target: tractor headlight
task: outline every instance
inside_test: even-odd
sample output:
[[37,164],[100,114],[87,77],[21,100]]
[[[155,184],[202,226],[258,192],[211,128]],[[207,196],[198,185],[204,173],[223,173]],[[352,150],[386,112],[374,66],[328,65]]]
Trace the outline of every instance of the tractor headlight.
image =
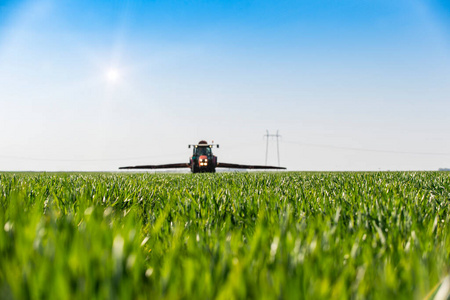
[[208,161],[205,157],[205,159],[199,159],[199,165],[202,166],[207,166],[208,165]]

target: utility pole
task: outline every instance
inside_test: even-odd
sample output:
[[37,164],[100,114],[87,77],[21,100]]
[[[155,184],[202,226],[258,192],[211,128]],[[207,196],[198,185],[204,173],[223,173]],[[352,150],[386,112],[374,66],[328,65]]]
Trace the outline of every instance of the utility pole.
[[270,137],[276,137],[277,145],[277,152],[278,162],[278,166],[280,166],[279,146],[279,137],[281,137],[281,135],[279,135],[279,131],[277,130],[276,134],[269,134],[269,132],[270,131],[266,130],[266,135],[263,136],[267,139],[266,146],[266,155],[265,164],[267,165],[268,154],[269,138]]
[[270,134],[269,136],[269,132],[270,131],[266,130],[266,134],[265,136],[267,140],[266,145],[266,151],[265,164],[267,167],[268,152],[269,138]]
[[276,134],[277,144],[277,152],[278,162],[278,166],[280,166],[280,162],[279,149],[279,138],[278,129]]

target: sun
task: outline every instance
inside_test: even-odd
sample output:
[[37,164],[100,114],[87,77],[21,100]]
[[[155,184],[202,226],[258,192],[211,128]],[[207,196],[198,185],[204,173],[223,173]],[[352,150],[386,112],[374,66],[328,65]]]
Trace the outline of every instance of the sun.
[[108,82],[115,83],[119,81],[120,77],[120,73],[118,69],[114,68],[110,68],[106,73],[106,80],[107,78]]

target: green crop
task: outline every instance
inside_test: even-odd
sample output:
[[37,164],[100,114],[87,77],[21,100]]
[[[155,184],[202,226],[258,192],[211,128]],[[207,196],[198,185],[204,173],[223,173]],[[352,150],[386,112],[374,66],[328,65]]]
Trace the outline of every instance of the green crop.
[[439,291],[439,283],[450,274],[450,175],[443,172],[379,172],[375,173],[235,173],[170,175],[146,174],[91,174],[87,173],[25,174],[0,173],[0,299],[248,299],[422,299]]

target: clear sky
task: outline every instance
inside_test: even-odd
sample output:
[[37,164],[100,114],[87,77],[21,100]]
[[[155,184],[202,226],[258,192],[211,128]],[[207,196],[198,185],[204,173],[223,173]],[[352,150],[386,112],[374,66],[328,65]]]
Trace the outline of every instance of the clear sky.
[[[204,139],[221,144],[216,152],[221,162],[265,164],[265,130],[273,134],[279,129],[281,164],[291,170],[435,170],[441,167],[450,167],[450,1],[429,0],[213,1],[131,1],[43,0],[14,1],[0,0],[0,170],[92,171],[115,170],[122,165],[187,162],[191,152],[186,145]],[[269,140],[269,164],[276,164],[276,141]]]

